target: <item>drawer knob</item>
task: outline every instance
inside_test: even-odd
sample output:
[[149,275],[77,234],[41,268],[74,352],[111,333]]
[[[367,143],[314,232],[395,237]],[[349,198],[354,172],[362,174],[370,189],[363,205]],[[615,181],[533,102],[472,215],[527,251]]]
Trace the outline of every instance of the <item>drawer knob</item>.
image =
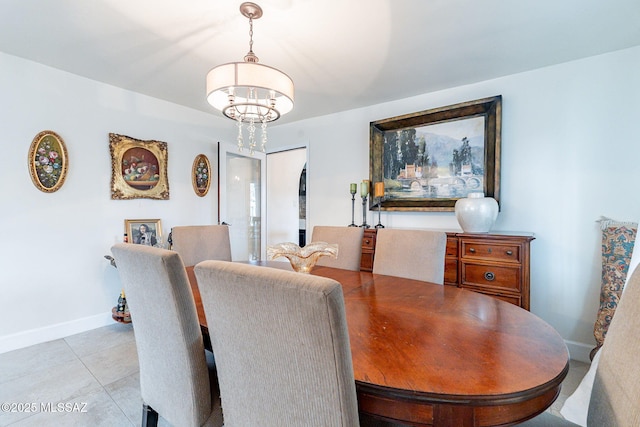
[[476,252],[475,248],[470,248],[469,251],[471,253],[475,253]]
[[368,244],[371,242],[367,239],[366,241],[365,239],[365,243]]
[[488,281],[493,281],[495,278],[495,274],[491,272],[485,272],[484,274],[484,278]]
[[509,256],[513,255],[513,251],[509,250],[508,251],[507,249],[506,254]]

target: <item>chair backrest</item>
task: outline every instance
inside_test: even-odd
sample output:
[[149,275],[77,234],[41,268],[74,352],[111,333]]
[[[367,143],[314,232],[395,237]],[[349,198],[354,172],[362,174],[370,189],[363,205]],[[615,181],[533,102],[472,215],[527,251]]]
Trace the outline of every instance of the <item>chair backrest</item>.
[[181,258],[176,252],[149,246],[119,243],[111,248],[126,295],[133,323],[140,370],[140,384],[142,400],[173,425],[202,425],[212,413],[210,383],[202,336],[192,292]]
[[339,283],[331,279],[272,268],[219,261],[206,261],[196,265],[195,271],[211,336],[212,346],[216,359],[225,426],[300,426],[305,425],[358,426],[357,401],[342,289]]
[[640,268],[636,268],[626,286],[608,330],[603,346],[600,350],[601,354],[595,376],[588,412],[587,425],[592,426],[640,426],[640,365],[639,361],[640,347]]
[[379,274],[390,275],[440,284],[444,284],[444,270],[446,246],[446,233],[438,231],[424,230],[390,229],[382,228],[377,231],[375,255],[373,265],[373,274]]
[[231,261],[232,259],[229,233],[229,229],[227,225],[204,225],[200,226],[174,226],[171,231],[172,245],[172,249],[180,254],[185,266],[193,266],[198,263],[205,260],[218,260]]
[[356,271],[360,270],[362,246],[364,228],[358,227],[321,226],[314,226],[311,241],[316,242],[320,241],[332,244],[337,242],[338,246],[338,254],[337,259],[329,257],[321,257],[315,265],[332,267],[349,270]]

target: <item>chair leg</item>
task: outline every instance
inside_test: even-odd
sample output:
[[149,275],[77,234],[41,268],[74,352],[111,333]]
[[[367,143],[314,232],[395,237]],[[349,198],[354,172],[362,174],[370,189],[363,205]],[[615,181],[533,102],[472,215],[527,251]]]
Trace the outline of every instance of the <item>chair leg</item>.
[[158,413],[154,409],[147,405],[143,404],[142,427],[157,427],[158,421]]

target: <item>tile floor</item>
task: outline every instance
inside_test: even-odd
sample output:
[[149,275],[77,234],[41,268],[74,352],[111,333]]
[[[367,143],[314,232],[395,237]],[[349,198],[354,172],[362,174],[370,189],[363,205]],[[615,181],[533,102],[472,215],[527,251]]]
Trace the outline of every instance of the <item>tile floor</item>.
[[[24,427],[31,426],[140,426],[142,402],[140,397],[137,355],[132,325],[115,324],[49,342],[6,353],[0,355],[0,402],[26,403],[35,402],[37,412],[12,412],[0,411],[0,426]],[[588,369],[589,364],[572,361],[570,371],[563,385],[561,396],[549,410],[557,415],[565,399],[573,392]],[[51,403],[54,410],[60,401],[68,405],[57,411],[40,411],[40,405]],[[159,426],[165,427],[169,424],[160,417]]]

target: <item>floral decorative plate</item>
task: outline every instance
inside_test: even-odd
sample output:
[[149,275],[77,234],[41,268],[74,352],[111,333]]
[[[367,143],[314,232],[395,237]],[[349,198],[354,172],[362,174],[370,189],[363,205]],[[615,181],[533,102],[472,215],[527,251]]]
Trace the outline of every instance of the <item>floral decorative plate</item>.
[[65,180],[68,168],[67,150],[63,140],[59,135],[52,131],[46,130],[36,135],[31,144],[28,157],[30,175],[35,186],[40,190],[48,193],[57,191],[63,184]]

